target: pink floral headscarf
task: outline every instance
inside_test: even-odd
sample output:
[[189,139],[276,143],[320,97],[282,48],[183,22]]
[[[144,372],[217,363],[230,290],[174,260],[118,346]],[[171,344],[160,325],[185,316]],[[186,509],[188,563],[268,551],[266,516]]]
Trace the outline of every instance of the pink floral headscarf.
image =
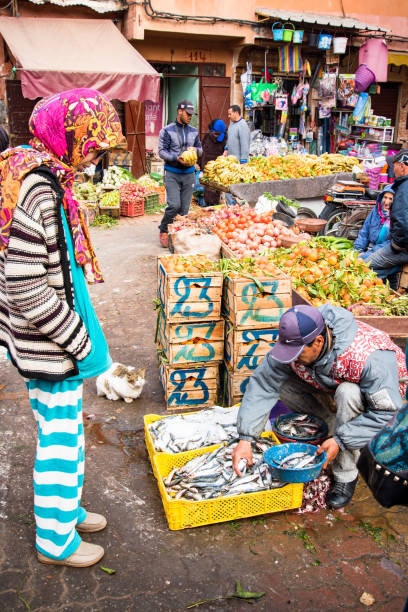
[[29,130],[34,135],[30,143],[31,148],[19,147],[8,149],[0,154],[0,250],[7,249],[13,213],[17,203],[21,184],[27,174],[42,165],[47,166],[58,178],[64,190],[63,206],[73,239],[76,262],[84,268],[85,276],[89,282],[103,282],[84,218],[71,190],[74,179],[75,168],[89,152],[109,149],[117,145],[122,137],[120,121],[112,104],[98,91],[83,88],[63,92],[44,99],[35,106],[29,122]]

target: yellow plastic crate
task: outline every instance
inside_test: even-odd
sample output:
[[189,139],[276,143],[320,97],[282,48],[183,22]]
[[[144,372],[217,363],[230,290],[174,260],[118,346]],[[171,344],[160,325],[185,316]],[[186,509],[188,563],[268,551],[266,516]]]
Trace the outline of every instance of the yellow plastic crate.
[[[157,454],[161,454],[161,451],[158,451],[155,449],[153,440],[149,430],[149,425],[158,420],[166,418],[173,415],[166,415],[162,416],[155,414],[148,414],[144,416],[144,421],[145,441],[148,452],[149,458],[151,462],[154,474],[156,478],[158,477],[155,468],[153,461],[153,457]],[[182,453],[178,453],[178,455],[183,457],[188,455],[191,459],[191,453],[196,451],[187,451]],[[200,411],[192,411],[185,413],[181,413],[177,416],[179,416],[196,413]],[[207,449],[215,449],[219,444],[214,445],[205,447]],[[167,453],[171,456],[175,456],[173,454]],[[279,440],[276,438],[277,442]]]
[[[157,479],[168,524],[171,530],[176,530],[212,524],[297,508],[302,506],[303,484],[289,484],[279,489],[271,490],[201,501],[176,500],[168,496],[163,480],[174,468],[183,465],[192,458],[214,449],[221,445],[217,445],[179,454],[156,453],[153,457],[152,463]],[[277,439],[272,432],[267,432],[261,435]]]

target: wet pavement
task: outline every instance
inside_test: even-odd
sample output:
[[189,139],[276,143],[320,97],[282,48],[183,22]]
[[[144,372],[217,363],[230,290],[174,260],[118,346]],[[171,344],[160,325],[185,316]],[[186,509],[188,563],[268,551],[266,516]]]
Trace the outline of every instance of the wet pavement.
[[[108,526],[103,532],[88,535],[85,539],[105,546],[103,566],[117,571],[114,575],[106,574],[98,565],[84,570],[40,565],[36,560],[32,503],[32,475],[36,438],[35,426],[23,383],[4,356],[0,356],[0,383],[5,385],[0,395],[0,610],[49,612],[104,611],[180,611],[195,602],[233,594],[238,579],[246,590],[266,593],[253,607],[260,611],[301,611],[364,610],[367,606],[359,602],[363,593],[369,593],[375,601],[368,608],[374,611],[402,611],[408,592],[408,513],[403,507],[384,511],[373,499],[368,489],[360,482],[353,500],[345,512],[325,512],[302,515],[287,512],[180,531],[169,530],[144,444],[143,414],[165,412],[159,380],[154,342],[155,314],[151,301],[155,296],[156,255],[162,251],[157,244],[157,216],[121,220],[119,228],[91,230],[106,284],[91,287],[91,294],[115,360],[138,367],[146,367],[147,383],[140,399],[128,404],[97,397],[94,378],[85,382],[84,403],[87,452],[83,504],[86,508],[107,515]],[[196,609],[236,611],[247,610],[247,602],[236,599],[224,599],[202,605]]]

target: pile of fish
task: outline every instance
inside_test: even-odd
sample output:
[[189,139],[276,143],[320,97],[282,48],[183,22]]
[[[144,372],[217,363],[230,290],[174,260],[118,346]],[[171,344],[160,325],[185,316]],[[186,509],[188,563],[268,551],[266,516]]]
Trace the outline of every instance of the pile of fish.
[[305,452],[294,452],[287,456],[279,462],[276,462],[276,467],[283,469],[301,469],[305,467],[310,467],[317,464],[321,461],[321,457],[315,454],[311,455]]
[[174,415],[155,421],[148,427],[152,437],[155,449],[160,452],[175,453],[194,450],[200,448],[236,439],[238,435],[236,426],[239,407],[226,408],[215,406],[208,410],[182,415]]
[[299,414],[299,415],[288,417],[284,416],[275,420],[275,426],[276,432],[283,436],[287,436],[293,438],[301,440],[318,438],[326,433],[324,422],[317,421],[317,417],[305,414]]
[[238,467],[242,475],[240,478],[233,469],[231,454],[239,441],[235,440],[210,452],[205,453],[192,459],[182,466],[174,468],[164,480],[168,495],[174,499],[181,499],[198,501],[212,499],[223,496],[230,496],[256,492],[283,487],[287,484],[272,478],[268,465],[264,462],[263,453],[274,444],[273,440],[263,438],[252,443],[253,465],[248,466],[246,459],[241,459]]

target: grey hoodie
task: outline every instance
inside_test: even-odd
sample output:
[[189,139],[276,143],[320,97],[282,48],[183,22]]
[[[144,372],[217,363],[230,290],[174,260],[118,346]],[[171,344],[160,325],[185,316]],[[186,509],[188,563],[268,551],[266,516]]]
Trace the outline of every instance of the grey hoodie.
[[[366,411],[350,421],[340,426],[334,433],[334,437],[341,448],[358,449],[365,445],[388,421],[396,410],[400,409],[403,403],[399,390],[399,379],[396,355],[393,351],[376,350],[367,359],[360,378],[359,385],[366,404]],[[290,365],[280,363],[267,354],[251,377],[238,414],[238,431],[240,439],[250,440],[260,435],[264,428],[271,409],[279,398],[280,390],[288,377],[295,374]],[[320,386],[327,391],[335,391],[338,385],[330,375],[335,359],[345,351],[354,339],[357,332],[357,324],[351,312],[328,304],[319,307],[327,326],[333,331],[333,346],[320,359],[308,367],[308,371]]]

